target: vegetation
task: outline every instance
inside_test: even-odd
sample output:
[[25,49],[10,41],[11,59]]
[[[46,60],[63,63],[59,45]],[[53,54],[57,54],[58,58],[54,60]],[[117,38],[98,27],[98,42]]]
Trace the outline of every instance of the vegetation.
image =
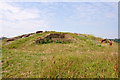
[[7,37],[0,37],[0,41],[1,40],[7,39]]
[[2,48],[2,40],[0,40],[0,79],[2,79],[2,61],[1,63],[2,57],[2,51],[1,53],[2,49],[1,46]]
[[117,43],[120,43],[120,39],[108,39],[111,40]]
[[45,31],[47,32],[36,34],[32,34],[34,35],[25,38],[21,38],[14,41],[8,42],[5,41],[5,39],[2,43],[3,47],[2,45],[2,77],[5,78],[117,78],[118,76],[118,44],[113,42],[113,44],[112,46],[108,46],[110,45],[106,43],[100,44],[100,42],[101,38],[98,38],[91,35],[82,34],[82,36],[77,35],[72,33],[66,33],[73,37],[77,42],[63,43],[61,43],[61,39],[55,42],[48,41],[50,42],[45,44],[37,44],[33,41],[36,40],[38,38],[43,36],[49,33],[63,33],[61,32],[50,32]]

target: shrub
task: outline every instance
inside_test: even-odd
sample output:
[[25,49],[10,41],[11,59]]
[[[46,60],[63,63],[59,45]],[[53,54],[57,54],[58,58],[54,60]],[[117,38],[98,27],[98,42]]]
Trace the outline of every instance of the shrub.
[[59,40],[59,43],[62,43],[62,40]]
[[58,43],[58,40],[56,40],[56,43]]
[[44,41],[45,45],[47,42],[47,40],[45,38]]
[[52,41],[53,40],[48,40],[48,43],[51,43]]

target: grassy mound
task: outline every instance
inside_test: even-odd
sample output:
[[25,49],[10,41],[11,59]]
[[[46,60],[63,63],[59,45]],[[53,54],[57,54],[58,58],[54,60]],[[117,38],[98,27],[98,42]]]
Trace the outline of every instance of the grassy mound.
[[[111,47],[110,45],[105,43],[101,44],[100,43],[101,38],[93,37],[95,36],[83,34],[79,35],[71,33],[55,32],[44,32],[42,33],[34,34],[28,37],[24,38],[19,38],[14,41],[8,42],[5,41],[7,40],[3,40],[2,45],[2,65],[3,75],[2,73],[3,78],[100,78],[117,78],[118,76],[118,45],[117,47],[118,44],[113,42],[113,44]],[[47,42],[43,44],[38,44],[34,41],[40,38],[45,39],[46,35],[50,35],[48,34],[66,34],[66,37],[62,38],[53,38],[53,37],[49,40],[68,40],[68,39],[72,41],[68,43],[54,42]]]

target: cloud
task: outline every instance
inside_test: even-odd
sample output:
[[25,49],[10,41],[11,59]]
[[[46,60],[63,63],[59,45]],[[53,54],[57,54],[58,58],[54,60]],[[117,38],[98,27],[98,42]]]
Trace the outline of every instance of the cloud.
[[[88,2],[66,2],[49,2],[45,3],[41,2],[37,3],[33,2],[32,3],[26,2],[18,3],[20,2],[9,2],[7,3],[3,2],[5,3],[0,3],[0,21],[2,21],[0,24],[2,28],[3,34],[4,36],[11,37],[16,36],[21,34],[26,33],[32,32],[38,30],[54,30],[65,31],[76,32],[83,32],[90,33],[90,35],[93,31],[95,35],[98,35],[102,33],[98,33],[98,32],[102,32],[103,33],[102,35],[104,36],[104,34],[115,32],[116,28],[117,20],[117,3],[108,3]],[[111,27],[114,26],[115,28]],[[107,30],[110,29],[109,31]],[[107,33],[105,33],[106,31]],[[54,27],[51,27],[52,26]],[[86,28],[83,28],[84,27]]]
[[76,19],[77,16],[78,20],[76,21],[79,21],[83,23],[84,22],[88,23],[88,22],[92,23],[92,21],[95,21],[98,22],[96,21],[100,22],[103,20],[101,19],[106,19],[106,21],[109,20],[110,21],[111,20],[115,20],[117,17],[118,12],[117,7],[117,5],[118,7],[117,2],[112,2],[114,3],[110,2],[112,3],[108,2],[110,3],[101,3],[95,2],[91,3],[89,2],[85,2],[83,3],[79,3],[79,5],[73,5],[71,6],[75,9],[73,9],[73,13],[69,18],[67,22],[68,22],[72,19]]
[[8,20],[22,20],[29,19],[38,18],[39,16],[39,11],[35,10],[27,9],[20,9],[19,7],[15,7],[9,4],[10,3],[5,3],[1,2],[0,4],[1,6],[0,7],[1,15]]
[[0,22],[1,27],[0,27],[2,30],[2,36],[6,36],[11,37],[22,34],[23,33],[32,31],[36,30],[47,29],[48,23],[49,21],[45,18],[46,17],[42,18],[44,11],[43,14],[40,10],[36,9],[28,8],[23,9],[20,7],[15,7],[15,5],[13,5],[10,3],[0,2],[0,18],[1,24]]
[[[33,31],[46,29],[48,27],[44,24],[41,24],[45,22],[41,21],[33,21],[27,20],[29,21],[19,21],[19,23],[9,22],[6,23],[8,24],[4,23],[3,24],[5,27],[1,30],[5,31],[4,34],[5,36],[6,34],[9,38],[11,36],[12,37],[23,34],[24,32],[24,34],[27,33],[33,32]],[[6,26],[10,26],[9,25],[13,27],[8,27]]]

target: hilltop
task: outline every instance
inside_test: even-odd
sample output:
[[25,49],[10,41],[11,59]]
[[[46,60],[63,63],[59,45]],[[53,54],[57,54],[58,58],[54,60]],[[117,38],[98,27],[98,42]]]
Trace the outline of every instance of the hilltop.
[[98,77],[104,78],[102,77],[109,78],[117,78],[118,74],[118,62],[117,64],[118,58],[118,48],[117,43],[113,42],[113,45],[111,46],[110,47],[108,43],[104,43],[102,44],[100,43],[102,39],[103,38],[96,37],[91,35],[74,33],[64,32],[47,31],[43,32],[40,32],[25,34],[15,37],[8,39],[4,39],[2,42],[2,60],[3,66],[2,64],[3,75],[2,73],[3,78],[66,78],[70,77],[79,78],[100,78]]

